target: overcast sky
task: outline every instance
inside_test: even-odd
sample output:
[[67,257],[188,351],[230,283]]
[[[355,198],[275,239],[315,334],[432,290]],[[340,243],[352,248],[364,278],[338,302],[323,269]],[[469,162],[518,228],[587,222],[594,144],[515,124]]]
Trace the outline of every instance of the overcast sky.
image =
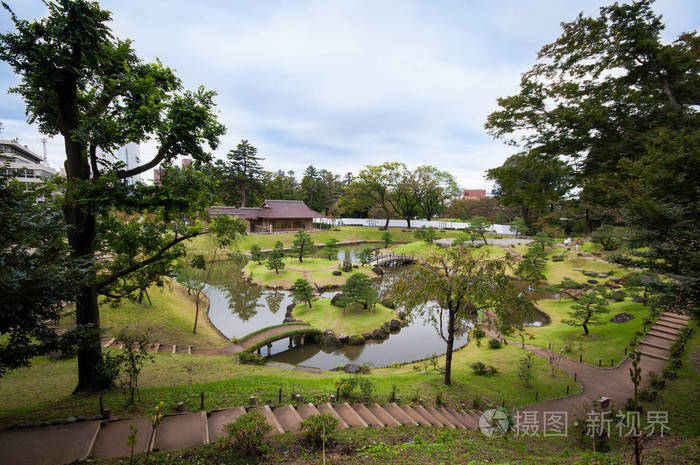
[[[452,173],[463,188],[491,188],[484,178],[485,170],[500,165],[513,149],[491,139],[482,128],[488,114],[496,108],[496,98],[517,92],[520,75],[533,65],[539,47],[558,38],[561,21],[571,21],[580,10],[589,15],[611,1],[518,0],[512,1],[331,1],[297,1],[117,0],[100,2],[113,13],[113,30],[118,37],[132,39],[134,48],[144,61],[160,60],[177,71],[187,89],[203,85],[216,91],[219,117],[228,129],[215,156],[222,157],[244,137],[259,149],[265,169],[301,172],[310,164],[339,173],[357,172],[363,165],[400,160],[411,167],[429,163]],[[3,95],[0,101],[0,120],[4,124],[3,139],[16,137],[41,154],[40,133],[25,122],[23,102],[15,95]],[[666,23],[665,39],[672,40],[682,31],[695,30],[700,23],[700,1],[665,0],[654,5]],[[6,0],[21,18],[40,18],[47,12],[40,0]],[[49,140],[49,161],[55,169],[63,163],[62,139]],[[6,64],[0,62],[0,89],[4,92],[19,81]],[[0,12],[0,31],[12,30],[6,11]],[[156,147],[142,144],[142,159],[149,160]]]

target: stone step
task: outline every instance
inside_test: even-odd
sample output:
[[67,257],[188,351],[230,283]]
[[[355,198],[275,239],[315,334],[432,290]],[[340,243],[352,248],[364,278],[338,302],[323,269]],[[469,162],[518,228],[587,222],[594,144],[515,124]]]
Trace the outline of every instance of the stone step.
[[662,339],[667,341],[674,342],[678,338],[664,332],[657,331],[652,328],[652,329],[647,332],[647,336],[652,336],[656,338]]
[[302,418],[295,408],[291,405],[284,405],[276,408],[274,411],[275,416],[286,432],[297,432],[301,430],[300,425],[303,420]]
[[337,403],[334,407],[337,413],[342,417],[346,424],[350,427],[367,427],[368,425],[362,417],[346,402],[344,403]]
[[173,353],[182,354],[187,354],[192,350],[187,348],[192,346],[190,346],[178,345],[180,346],[176,346],[176,351]]
[[372,426],[376,427],[381,428],[385,426],[383,422],[370,411],[365,404],[359,403],[354,403],[350,405],[355,411],[364,421],[368,426]]
[[397,419],[392,416],[389,412],[377,404],[368,404],[366,406],[370,412],[372,412],[377,419],[382,422],[385,426],[389,427],[394,426],[400,426],[401,424]]
[[670,316],[670,317],[679,319],[687,322],[691,320],[690,316],[671,312],[666,311],[661,315],[664,316]]
[[469,417],[471,418],[474,423],[475,430],[479,428],[479,423],[482,413],[482,412],[474,410],[465,410],[465,414]]
[[283,434],[284,430],[282,426],[279,422],[269,406],[265,405],[260,407],[255,407],[248,410],[259,410],[264,415],[267,422],[272,428],[266,435],[267,437],[272,436],[278,434]]
[[452,413],[449,409],[445,408],[437,408],[438,411],[452,423],[456,427],[460,429],[467,429],[466,425]]
[[344,429],[348,428],[348,425],[338,413],[333,406],[329,402],[324,404],[320,404],[316,406],[320,413],[325,413],[330,414],[336,417],[339,421],[338,426],[337,424],[336,429]]
[[431,423],[432,425],[441,427],[445,426],[442,421],[441,421],[430,412],[426,408],[421,405],[417,405],[412,408],[425,419]]
[[[100,427],[100,421],[85,421],[64,425],[59,425],[3,431],[0,437],[0,464],[15,465],[54,465],[58,463],[70,463],[87,458],[98,434]],[[122,441],[126,444],[126,435]]]
[[158,348],[158,353],[172,353],[174,349],[175,346],[171,345],[161,344]]
[[102,342],[102,347],[106,348],[111,346],[116,340],[116,338],[105,338]]
[[478,422],[469,414],[465,410],[459,409],[453,409],[452,411],[458,419],[462,420],[462,423],[469,429],[474,429],[478,428]]
[[639,345],[645,345],[643,346],[654,348],[662,351],[669,352],[670,352],[670,348],[664,345],[660,345],[651,341],[645,339],[645,340],[640,341]]
[[652,353],[647,349],[645,350],[640,350],[640,353],[644,356],[661,360],[667,361],[669,358],[668,356],[659,355],[658,353]]
[[680,335],[680,331],[675,331],[663,326],[655,325],[649,330],[652,331],[663,333],[669,336],[674,338],[674,340]]
[[239,417],[246,413],[245,407],[235,407],[227,409],[214,411],[208,415],[208,429],[211,442],[214,442],[226,436],[226,434],[223,428],[226,424],[232,423]]
[[208,443],[208,424],[205,411],[189,413],[164,416],[156,432],[154,446],[154,450],[163,451],[186,448]]
[[400,423],[405,426],[417,426],[419,423],[412,418],[412,416],[408,415],[401,407],[394,403],[389,403],[382,406],[383,409]]
[[296,407],[297,412],[303,420],[307,418],[312,415],[316,415],[320,413],[316,407],[311,403],[307,403],[305,404],[301,404]]
[[452,422],[436,408],[428,406],[425,407],[425,409],[431,414],[440,422],[441,422],[443,426],[455,429],[457,426]]
[[673,344],[674,341],[651,334],[647,333],[647,335],[641,341],[645,342],[666,348],[670,348]]
[[660,320],[656,320],[656,322],[653,326],[660,326],[680,332],[686,325],[685,325],[678,323],[669,323],[668,321]]
[[683,326],[687,326],[688,322],[688,320],[684,320],[669,316],[663,315],[657,319],[657,321],[661,321],[679,325]]
[[405,405],[401,405],[400,408],[413,420],[420,425],[425,426],[431,426],[431,422],[426,419],[412,408],[411,406]]
[[134,426],[137,430],[136,437],[136,442],[134,448],[134,454],[138,454],[145,453],[150,447],[149,441],[152,426],[149,418],[133,418],[133,419],[109,421],[104,423],[101,428],[91,452],[91,457],[99,459],[106,458],[126,456],[130,454],[130,447],[127,443],[127,438],[130,433],[130,426]]

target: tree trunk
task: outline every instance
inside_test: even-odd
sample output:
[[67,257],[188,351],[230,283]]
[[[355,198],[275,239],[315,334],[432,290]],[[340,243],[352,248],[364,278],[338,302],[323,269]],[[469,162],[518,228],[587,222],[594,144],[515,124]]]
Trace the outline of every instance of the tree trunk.
[[411,225],[410,218],[406,218],[407,224],[407,228],[410,229],[411,229]]
[[386,219],[385,220],[384,230],[388,230],[389,224],[389,218],[390,216],[387,208],[384,208],[383,210],[385,214]]
[[200,292],[198,292],[197,291],[195,300],[196,308],[194,323],[193,330],[193,334],[196,334],[198,320],[199,306],[199,302]]
[[582,326],[584,331],[584,335],[587,336],[589,335],[589,331],[587,326],[588,325],[584,323]]
[[448,333],[446,353],[446,358],[445,373],[444,382],[447,386],[451,384],[451,367],[453,347],[454,343],[455,325],[455,318],[454,314],[450,309],[449,313],[448,324]]
[[246,188],[244,183],[241,188],[241,208],[246,207]]

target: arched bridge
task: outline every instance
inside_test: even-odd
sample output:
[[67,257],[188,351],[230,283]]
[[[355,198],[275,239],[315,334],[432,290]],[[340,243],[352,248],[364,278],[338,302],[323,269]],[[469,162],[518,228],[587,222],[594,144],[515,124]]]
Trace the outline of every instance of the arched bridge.
[[413,263],[416,261],[414,256],[411,256],[403,254],[398,254],[389,253],[376,256],[369,264],[375,266],[390,266],[398,264],[406,264]]
[[267,328],[244,337],[238,343],[244,350],[253,351],[258,350],[264,346],[267,346],[269,356],[272,343],[281,339],[290,338],[291,345],[291,338],[298,337],[300,345],[304,345],[306,336],[320,334],[320,330],[312,327],[304,323],[292,323],[290,324],[284,324]]

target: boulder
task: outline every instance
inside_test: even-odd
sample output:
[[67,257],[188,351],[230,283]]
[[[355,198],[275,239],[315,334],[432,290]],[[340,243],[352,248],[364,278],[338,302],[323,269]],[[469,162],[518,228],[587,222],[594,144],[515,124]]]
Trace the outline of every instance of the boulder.
[[341,307],[341,308],[344,306],[342,300],[342,295],[341,293],[337,293],[332,297],[330,302],[332,306]]
[[342,264],[342,271],[345,272],[351,272],[353,268],[352,265],[352,263],[348,261],[344,261]]
[[338,334],[338,339],[343,343],[348,343],[349,339],[349,336],[345,334],[340,334],[339,336]]
[[355,264],[353,265],[353,269],[358,269],[359,267],[359,265]]
[[283,321],[283,323],[289,323],[298,321],[293,317],[289,316],[286,316]]
[[610,320],[610,322],[617,323],[623,323],[631,320],[635,318],[635,316],[629,313],[623,312],[624,313],[619,313],[613,316]]
[[382,325],[382,329],[386,332],[389,333],[391,331],[391,327],[390,322],[386,322]]
[[361,369],[360,365],[350,363],[352,364],[346,364],[343,369],[346,373],[360,373]]
[[372,268],[372,271],[379,276],[383,276],[384,274],[383,268],[376,266]]
[[351,335],[348,340],[348,344],[351,345],[361,345],[365,343],[365,338],[361,335]]
[[587,271],[585,270],[581,272],[586,276],[593,277],[598,277],[598,273],[593,271]]
[[406,312],[404,311],[399,311],[397,314],[398,318],[402,320],[405,320],[407,316]]
[[375,330],[372,332],[372,338],[375,339],[379,340],[386,339],[388,336],[388,332],[383,329],[384,328],[380,328]]
[[333,270],[332,273],[333,276],[341,276],[342,274],[343,273],[339,270]]
[[400,321],[396,319],[392,319],[390,322],[390,330],[393,331],[399,331],[401,328],[401,323]]
[[586,283],[593,284],[597,284],[600,282],[594,279],[590,279],[586,281],[588,282]]
[[297,304],[294,301],[287,306],[286,311],[287,314],[291,314],[293,310]]
[[584,270],[580,268],[573,268],[573,271],[579,272],[583,272]]
[[372,333],[366,332],[362,334],[362,337],[365,339],[371,339],[372,337]]
[[320,339],[320,346],[331,349],[339,348],[343,346],[343,344],[338,337],[331,333],[329,334],[324,333]]

